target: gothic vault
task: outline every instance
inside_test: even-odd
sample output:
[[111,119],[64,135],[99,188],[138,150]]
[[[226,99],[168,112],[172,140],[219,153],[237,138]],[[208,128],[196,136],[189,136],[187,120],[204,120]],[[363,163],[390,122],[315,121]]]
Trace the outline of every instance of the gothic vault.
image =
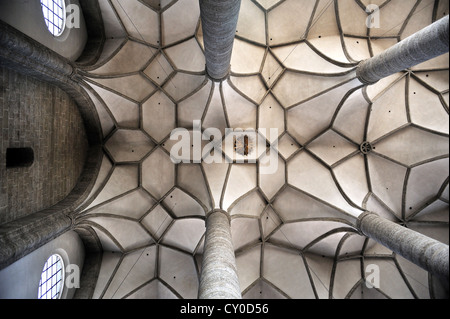
[[[88,192],[65,213],[71,220],[59,228],[60,234],[69,231],[79,234],[84,244],[85,254],[81,283],[89,282],[89,290],[80,289],[74,296],[80,298],[197,298],[208,293],[201,287],[203,266],[207,265],[205,238],[211,215],[226,215],[219,223],[228,225],[230,246],[223,253],[231,254],[237,281],[229,286],[240,298],[259,299],[291,298],[296,299],[448,298],[448,259],[446,280],[363,232],[361,216],[370,212],[446,246],[448,258],[449,172],[449,77],[448,52],[424,61],[370,83],[361,80],[357,71],[361,62],[379,55],[399,42],[446,16],[448,25],[448,1],[418,0],[243,0],[238,3],[234,24],[227,26],[202,19],[203,0],[98,0],[98,7],[105,37],[94,63],[70,62],[70,79],[77,83],[77,90],[89,104],[98,124],[98,133],[85,132],[73,123],[68,134],[82,150],[79,161],[95,162]],[[204,48],[209,41],[222,41],[207,33],[215,27],[232,31],[228,61],[225,67],[213,63],[218,54]],[[209,140],[196,139],[197,134],[213,127],[223,138],[216,147],[204,152],[200,161],[195,161],[193,152],[207,148]],[[179,141],[171,138],[171,132],[183,128],[189,138],[188,153],[170,154]],[[0,207],[12,206],[4,192],[13,181],[3,178],[10,172],[2,167]],[[256,133],[227,144],[228,128]],[[380,285],[372,287],[366,283],[376,269]],[[14,221],[14,207],[10,207],[3,227]],[[98,152],[89,151],[86,144],[98,146]],[[8,146],[4,140],[1,161],[5,160],[4,151]],[[236,153],[236,143],[240,143],[244,150]],[[78,166],[76,176],[85,176]],[[268,164],[276,168],[266,174]],[[214,273],[204,281],[215,281]],[[30,216],[44,207],[35,207]],[[367,10],[375,5],[380,11]],[[87,121],[82,107],[80,116]],[[8,116],[0,124],[6,127]],[[232,12],[230,7],[219,12]]]

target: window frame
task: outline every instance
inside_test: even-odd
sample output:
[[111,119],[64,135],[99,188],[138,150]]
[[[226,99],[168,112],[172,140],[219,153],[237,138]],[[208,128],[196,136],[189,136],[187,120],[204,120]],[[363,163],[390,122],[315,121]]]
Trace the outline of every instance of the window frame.
[[[56,37],[60,37],[64,32],[66,28],[66,5],[65,0],[40,0],[42,15],[48,31],[52,36]],[[55,9],[55,5],[60,8],[62,12],[62,16],[59,16]],[[57,20],[61,22],[60,26],[54,23],[54,17],[57,17]],[[52,2],[52,9],[48,5],[47,7],[48,2]],[[45,1],[47,4],[44,4]]]
[[[61,299],[64,291],[65,273],[65,267],[64,258],[60,254],[56,253],[52,253],[47,259],[42,269],[39,281],[37,298],[41,300],[48,299]],[[52,283],[50,289],[47,289],[47,282],[56,276],[54,285]],[[56,287],[57,292],[56,295],[52,294],[52,288]],[[42,293],[42,288],[45,284],[46,291]],[[56,262],[53,262],[52,258],[56,258]],[[45,272],[45,279],[43,283],[43,276]],[[58,281],[58,273],[60,273],[60,278]],[[59,263],[61,268],[57,269]],[[50,269],[50,276],[48,276],[48,272]],[[51,269],[52,267],[56,267],[55,269]],[[50,298],[48,298],[48,294],[50,294]]]

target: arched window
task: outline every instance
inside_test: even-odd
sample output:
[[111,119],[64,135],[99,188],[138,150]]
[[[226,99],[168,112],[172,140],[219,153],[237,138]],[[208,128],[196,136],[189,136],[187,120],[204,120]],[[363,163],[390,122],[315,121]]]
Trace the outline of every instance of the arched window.
[[41,0],[41,5],[44,18],[48,29],[50,33],[57,37],[63,33],[65,28],[66,19],[65,0]]
[[38,295],[38,299],[60,299],[63,288],[64,276],[64,263],[62,258],[59,254],[54,254],[49,258],[45,264],[41,274],[41,279],[39,284]]
[[8,148],[6,154],[6,168],[28,167],[32,165],[34,161],[34,152],[32,148]]

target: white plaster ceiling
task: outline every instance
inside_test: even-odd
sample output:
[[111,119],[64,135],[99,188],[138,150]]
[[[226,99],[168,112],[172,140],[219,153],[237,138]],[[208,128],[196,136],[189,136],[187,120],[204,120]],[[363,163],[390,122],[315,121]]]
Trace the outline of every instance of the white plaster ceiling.
[[[93,226],[105,251],[94,298],[197,298],[206,213],[216,208],[227,210],[232,216],[231,226],[243,298],[430,298],[428,273],[385,248],[358,234],[354,225],[357,216],[367,209],[448,244],[449,75],[447,54],[382,80],[372,86],[363,86],[355,77],[355,68],[360,61],[381,52],[398,41],[430,24],[434,14],[439,18],[448,14],[448,1],[416,0],[371,1],[361,0],[242,0],[229,78],[219,84],[206,78],[198,0],[100,0],[107,38],[101,58],[95,66],[80,70],[85,88],[95,103],[102,125],[104,137],[104,158],[95,187],[76,223]],[[271,175],[261,174],[263,163],[175,164],[170,159],[170,132],[176,128],[193,129],[193,120],[202,120],[202,128],[241,128],[245,129],[278,128],[278,136],[265,135],[267,144],[278,151],[278,169]],[[378,265],[381,272],[381,289],[367,289],[364,269],[370,264]],[[363,9],[370,3],[380,5],[380,28],[367,29],[365,22],[368,15]],[[359,150],[364,141],[370,142],[374,150],[366,155]]]

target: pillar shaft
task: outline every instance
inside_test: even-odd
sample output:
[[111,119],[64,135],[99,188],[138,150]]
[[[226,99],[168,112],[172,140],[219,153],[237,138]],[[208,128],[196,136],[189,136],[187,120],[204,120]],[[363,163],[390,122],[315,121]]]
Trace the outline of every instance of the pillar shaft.
[[363,213],[358,220],[358,228],[365,236],[369,237],[410,261],[435,275],[448,280],[449,276],[449,246],[426,236],[385,219],[373,213]]
[[206,68],[208,75],[215,80],[220,80],[226,77],[229,73],[231,57],[234,40],[240,8],[241,0],[200,0],[200,10],[204,44],[205,48]]
[[357,77],[362,83],[369,84],[375,83],[381,79],[414,66],[421,63],[446,53],[449,51],[449,16],[446,16],[418,32],[405,39],[378,55],[362,62],[357,69]]
[[241,299],[241,294],[235,259],[234,249],[231,238],[230,220],[228,214],[224,212],[213,212],[207,217],[206,226],[206,235],[204,247],[201,277],[200,280],[199,299]]

